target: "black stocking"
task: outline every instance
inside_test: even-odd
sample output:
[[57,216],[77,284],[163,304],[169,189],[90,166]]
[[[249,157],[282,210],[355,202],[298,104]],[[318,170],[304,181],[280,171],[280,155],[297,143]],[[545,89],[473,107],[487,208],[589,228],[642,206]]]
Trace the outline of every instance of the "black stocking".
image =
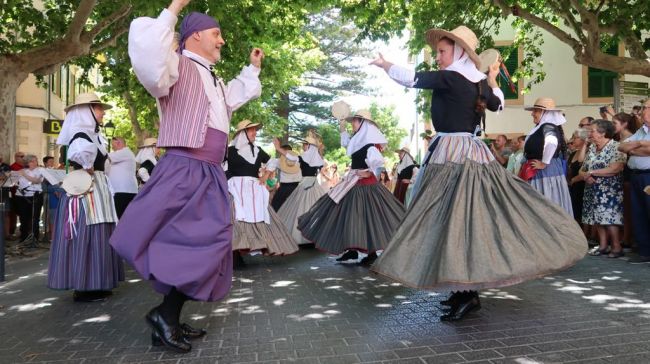
[[171,326],[175,326],[179,325],[179,320],[181,311],[184,304],[188,299],[186,295],[180,292],[174,287],[168,294],[164,296],[163,302],[158,306],[158,310],[161,315],[165,320],[167,324]]

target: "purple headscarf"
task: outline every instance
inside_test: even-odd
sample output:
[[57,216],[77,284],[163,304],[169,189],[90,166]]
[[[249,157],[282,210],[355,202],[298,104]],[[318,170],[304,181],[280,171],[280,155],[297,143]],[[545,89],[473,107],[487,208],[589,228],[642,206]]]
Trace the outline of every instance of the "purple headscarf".
[[185,48],[185,42],[188,37],[194,33],[204,30],[214,28],[220,28],[219,23],[213,18],[205,14],[197,12],[191,12],[183,18],[180,29],[180,52]]

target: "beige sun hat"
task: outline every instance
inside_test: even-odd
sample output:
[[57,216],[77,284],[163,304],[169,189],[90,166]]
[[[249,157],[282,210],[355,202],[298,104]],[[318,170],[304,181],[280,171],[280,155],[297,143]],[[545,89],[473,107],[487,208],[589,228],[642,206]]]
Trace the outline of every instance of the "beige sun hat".
[[396,153],[402,152],[402,151],[409,154],[410,156],[410,149],[406,146],[405,146],[400,149],[395,150]]
[[157,143],[157,139],[155,138],[146,138],[143,143],[144,144],[138,147],[138,148],[155,147]]
[[98,96],[93,92],[84,93],[77,95],[73,104],[67,106],[63,111],[68,112],[72,108],[76,106],[83,105],[101,105],[105,111],[112,108],[112,105],[102,102]]
[[460,26],[450,31],[436,28],[430,29],[426,32],[426,41],[435,51],[438,41],[442,38],[448,38],[455,42],[467,52],[469,58],[474,62],[477,67],[480,65],[480,60],[476,52],[479,42],[474,32],[466,26]]
[[[290,174],[296,174],[300,172],[301,171],[299,163],[297,161],[293,161],[289,159],[284,155],[282,155],[279,159],[279,169],[283,172]],[[286,153],[295,157],[298,157],[298,155],[292,152],[288,152]]]
[[483,51],[479,56],[480,63],[477,67],[480,72],[484,73],[488,72],[490,66],[494,64],[501,59],[500,52],[495,49],[491,48]]
[[534,109],[540,109],[546,111],[564,111],[561,109],[556,108],[556,106],[555,102],[552,98],[544,97],[539,97],[535,102],[533,106],[527,107],[526,106],[525,110],[530,111]]
[[235,133],[236,134],[241,131],[248,128],[257,127],[257,129],[261,128],[263,124],[259,123],[256,123],[249,120],[243,120],[238,123],[236,128]]
[[372,118],[370,111],[366,109],[361,109],[363,110],[359,110],[351,116],[347,117],[345,121],[351,122],[354,118],[358,118],[366,120],[371,122],[374,124],[376,124],[374,120]]
[[308,135],[303,139],[301,140],[305,143],[307,143],[313,145],[317,147],[320,146],[320,142],[314,137],[312,135]]

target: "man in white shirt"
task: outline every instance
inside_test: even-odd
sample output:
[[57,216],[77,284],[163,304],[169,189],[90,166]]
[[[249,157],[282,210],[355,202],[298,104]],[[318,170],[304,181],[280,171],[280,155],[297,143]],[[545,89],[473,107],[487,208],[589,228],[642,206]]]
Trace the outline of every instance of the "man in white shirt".
[[637,243],[639,256],[629,260],[630,263],[634,264],[650,262],[650,223],[650,196],[644,192],[645,188],[650,185],[650,98],[644,102],[640,112],[644,124],[637,130],[637,132],[620,144],[619,150],[629,155],[627,165],[630,171],[630,188],[634,237]]
[[109,157],[110,167],[107,174],[114,192],[114,198],[115,206],[118,218],[120,218],[130,202],[136,195],[138,191],[138,187],[135,174],[136,168],[135,154],[127,147],[124,138],[120,137],[116,137],[111,142],[113,152],[109,153]]

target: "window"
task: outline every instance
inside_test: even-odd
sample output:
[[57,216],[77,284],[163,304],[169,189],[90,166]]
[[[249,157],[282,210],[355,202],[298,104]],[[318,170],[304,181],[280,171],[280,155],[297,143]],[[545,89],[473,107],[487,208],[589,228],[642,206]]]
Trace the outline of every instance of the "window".
[[[614,91],[613,86],[614,81],[619,79],[619,74],[609,71],[590,67],[582,65],[582,87],[583,103],[598,103],[609,104],[613,102]],[[625,51],[622,44],[614,44],[607,49],[603,49],[604,53],[612,55],[623,55]],[[620,77],[621,81],[624,78]]]
[[[514,93],[506,80],[500,76],[497,78],[500,88],[504,94],[506,105],[523,105],[524,99],[522,92],[524,85],[523,79],[516,80],[518,81],[514,83],[515,89]],[[503,60],[506,68],[511,76],[514,74],[515,70],[519,67],[523,57],[523,47],[518,47],[518,48],[511,50],[507,60]],[[503,54],[507,48],[512,48],[512,41],[495,41],[495,47],[493,47]]]
[[[515,90],[513,91],[507,81],[500,75],[497,79],[500,88],[503,92],[506,100],[516,100],[519,98],[518,89],[517,85],[515,83]],[[514,49],[510,54],[507,60],[503,61],[506,68],[511,76],[513,75],[519,64],[519,57],[518,50]],[[497,46],[496,49],[502,54],[509,48],[505,46]]]
[[[618,74],[614,72],[590,67],[588,67],[587,75],[588,75],[588,98],[612,97],[614,96],[613,81],[618,78]],[[614,55],[618,55],[618,45],[614,44],[608,49],[604,51],[607,54]]]

